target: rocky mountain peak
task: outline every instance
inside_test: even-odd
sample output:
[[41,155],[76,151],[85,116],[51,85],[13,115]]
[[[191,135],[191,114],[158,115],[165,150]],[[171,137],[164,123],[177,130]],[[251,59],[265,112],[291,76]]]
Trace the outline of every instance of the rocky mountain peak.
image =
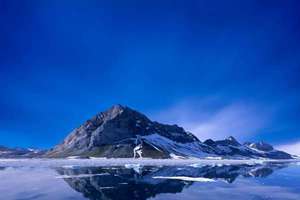
[[233,145],[240,145],[240,144],[233,136],[229,136],[229,137],[224,140],[231,142],[230,143]]
[[228,136],[230,137],[225,138],[230,141],[237,142],[237,140],[232,136]]
[[102,119],[100,120],[106,121],[110,120],[116,117],[122,113],[125,111],[123,110],[130,109],[119,104],[113,106],[112,107],[105,111],[100,113],[90,120],[97,120]]
[[102,118],[104,122],[105,121],[111,120],[122,115],[122,117],[131,118],[137,120],[143,120],[150,121],[146,116],[133,109],[129,108],[129,107],[118,104],[116,104],[107,110],[103,112],[94,117]]
[[114,105],[105,112],[112,113],[120,113],[124,111],[125,109],[129,109],[127,108],[129,107],[123,106],[121,104],[118,104]]
[[220,145],[229,146],[227,145],[236,146],[241,146],[241,144],[232,136],[228,137],[223,140],[219,140],[215,141],[209,139],[206,141],[205,142],[206,144],[211,146],[212,145]]

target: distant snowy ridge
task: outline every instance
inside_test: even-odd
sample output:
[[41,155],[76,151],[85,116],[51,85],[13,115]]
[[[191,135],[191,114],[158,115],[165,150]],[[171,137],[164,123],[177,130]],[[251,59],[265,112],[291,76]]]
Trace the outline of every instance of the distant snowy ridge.
[[0,146],[0,158],[34,158],[43,156],[46,151],[29,148],[10,148],[2,146]]

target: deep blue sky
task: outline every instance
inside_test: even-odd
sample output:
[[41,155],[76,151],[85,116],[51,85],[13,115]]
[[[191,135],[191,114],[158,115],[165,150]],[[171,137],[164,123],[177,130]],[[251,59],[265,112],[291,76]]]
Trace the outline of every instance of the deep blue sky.
[[119,1],[69,1],[53,0],[19,1],[5,0],[0,3],[0,144],[11,146],[26,146],[48,148],[60,142],[70,131],[95,114],[117,103],[127,105],[147,114],[153,119],[181,125],[194,132],[203,140],[207,137],[220,138],[230,134],[242,140],[264,140],[277,144],[300,141],[300,2],[296,0],[203,1],[199,0]]

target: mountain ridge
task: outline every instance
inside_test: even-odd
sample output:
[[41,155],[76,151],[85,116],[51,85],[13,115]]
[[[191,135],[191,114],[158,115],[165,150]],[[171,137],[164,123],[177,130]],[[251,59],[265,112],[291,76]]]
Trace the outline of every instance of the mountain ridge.
[[232,158],[260,158],[283,159],[291,159],[292,156],[284,152],[276,150],[270,145],[265,143],[250,143],[240,144],[235,138],[231,136],[223,140],[219,140],[215,141],[210,139],[202,142],[195,136],[177,125],[162,124],[156,121],[152,121],[145,115],[135,110],[123,105],[117,104],[107,110],[96,115],[71,132],[62,142],[46,153],[46,157],[53,158],[60,158],[72,156],[120,158],[138,158],[142,157],[157,158],[188,158],[192,157],[201,158],[213,157]]
[[155,121],[151,121],[147,116],[135,110],[123,105],[117,104],[105,111],[97,114],[72,131],[62,142],[51,149],[47,151],[27,148],[9,148],[0,145],[0,158],[56,158],[79,157],[83,158],[94,157],[119,158],[169,158],[178,159],[191,158],[224,159],[258,159],[291,159],[294,157],[285,152],[276,150],[273,146],[262,141],[254,143],[246,142],[242,144],[237,141],[234,137],[230,136],[222,140],[216,140],[208,139],[202,142],[195,136],[181,127],[175,124],[173,125],[163,124]]

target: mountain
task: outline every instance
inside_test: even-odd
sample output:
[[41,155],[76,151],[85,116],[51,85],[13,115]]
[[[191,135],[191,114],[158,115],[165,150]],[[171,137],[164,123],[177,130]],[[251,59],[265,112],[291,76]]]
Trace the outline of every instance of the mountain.
[[46,152],[46,151],[34,149],[28,148],[12,148],[1,146],[0,147],[0,158],[32,158],[39,157],[43,156]]
[[242,145],[234,138],[230,137],[224,140],[214,141],[210,139],[205,141],[204,144],[205,144],[215,149],[217,155],[228,158],[232,157],[241,156],[239,157],[258,158],[279,159],[292,159],[291,155],[285,152],[276,150],[269,144],[262,142],[257,143],[253,143],[247,142]]
[[63,142],[63,143],[57,146],[46,155],[52,157],[83,156],[117,157],[137,157],[168,158],[173,155],[176,156],[199,156],[201,153],[206,154],[214,152],[209,147],[203,144],[192,134],[187,132],[182,128],[175,125],[166,125],[151,121],[144,115],[127,107],[119,105],[116,105],[106,111],[100,113],[86,122],[78,128],[72,131],[68,137]]
[[284,159],[291,159],[292,157],[287,153],[275,150],[265,143],[252,143],[240,144],[235,138],[231,137],[224,140],[214,141],[210,139],[203,142],[199,141],[193,134],[186,131],[183,128],[176,125],[167,125],[152,121],[144,115],[128,107],[120,105],[115,105],[106,111],[98,114],[74,130],[67,136],[63,142],[52,149],[46,155],[46,157],[55,158],[61,158],[73,156],[86,157],[129,158],[138,158],[142,157],[155,158],[186,158],[190,157],[201,158],[215,157],[216,158],[261,158]]

